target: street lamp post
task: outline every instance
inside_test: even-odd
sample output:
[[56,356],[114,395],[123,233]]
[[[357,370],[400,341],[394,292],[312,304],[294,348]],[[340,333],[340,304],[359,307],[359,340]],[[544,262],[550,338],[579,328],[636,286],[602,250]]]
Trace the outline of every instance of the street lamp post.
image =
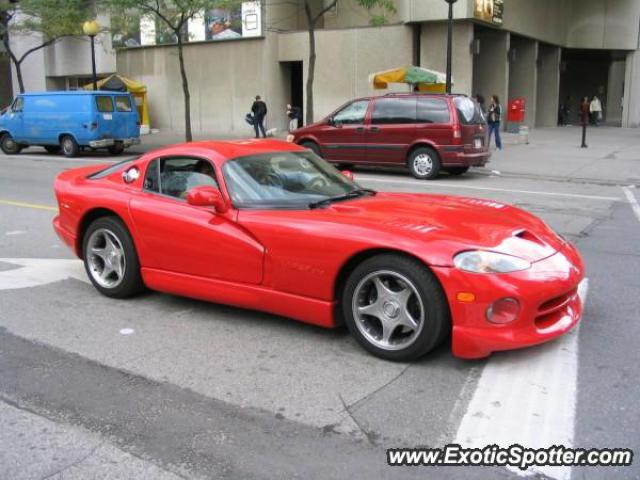
[[92,68],[93,90],[97,90],[97,77],[96,73],[95,50],[95,36],[100,32],[100,26],[96,20],[84,22],[83,26],[83,30],[84,34],[90,37],[91,43],[91,52]]
[[452,70],[452,40],[453,18],[453,4],[458,0],[445,0],[448,4],[448,19],[447,42],[446,72],[446,93],[451,93],[451,88],[452,84],[451,80],[452,76],[451,72]]

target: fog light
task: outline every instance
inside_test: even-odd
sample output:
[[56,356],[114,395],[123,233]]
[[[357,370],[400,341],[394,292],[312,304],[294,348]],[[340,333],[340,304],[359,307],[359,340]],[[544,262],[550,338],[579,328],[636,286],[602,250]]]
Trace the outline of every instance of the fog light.
[[503,298],[492,303],[487,310],[486,315],[488,321],[498,324],[505,324],[514,321],[517,317],[520,311],[520,305],[517,299],[511,298]]

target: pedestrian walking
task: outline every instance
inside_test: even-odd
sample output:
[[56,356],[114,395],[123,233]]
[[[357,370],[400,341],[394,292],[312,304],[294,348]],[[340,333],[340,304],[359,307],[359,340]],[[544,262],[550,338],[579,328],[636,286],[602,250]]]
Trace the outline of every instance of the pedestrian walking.
[[291,132],[298,128],[299,123],[299,119],[302,117],[300,108],[296,106],[292,106],[291,104],[287,104],[287,109],[286,113],[289,120],[289,124],[288,131]]
[[260,95],[257,95],[252,105],[251,110],[253,114],[254,121],[253,125],[255,130],[255,138],[260,138],[260,131],[262,134],[263,138],[266,138],[266,134],[264,124],[264,120],[266,116],[267,112],[267,107],[265,102],[261,99]]
[[592,124],[597,126],[602,119],[602,107],[601,102],[598,97],[594,95],[589,105],[589,112],[591,116]]
[[495,140],[496,148],[500,150],[502,149],[502,144],[500,136],[500,128],[502,112],[502,107],[499,101],[498,95],[493,94],[491,98],[490,104],[488,108],[488,116],[487,120],[489,131],[489,145],[490,147],[492,133],[494,134]]

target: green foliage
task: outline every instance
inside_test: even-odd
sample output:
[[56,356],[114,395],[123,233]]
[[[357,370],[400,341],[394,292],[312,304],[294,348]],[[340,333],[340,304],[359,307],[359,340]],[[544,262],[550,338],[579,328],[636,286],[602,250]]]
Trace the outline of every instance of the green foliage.
[[[372,26],[381,26],[387,23],[387,14],[393,14],[397,12],[394,0],[357,0],[358,4],[369,11],[370,15],[369,21]],[[382,10],[382,13],[378,13],[372,14],[371,11],[375,9]]]
[[[95,13],[85,0],[22,0],[16,3],[12,3],[7,0],[1,0],[0,5],[0,14],[4,20],[2,27],[3,33],[16,34],[41,33],[47,41],[65,36],[82,35],[82,23],[94,17]],[[12,18],[14,22],[8,24]]]

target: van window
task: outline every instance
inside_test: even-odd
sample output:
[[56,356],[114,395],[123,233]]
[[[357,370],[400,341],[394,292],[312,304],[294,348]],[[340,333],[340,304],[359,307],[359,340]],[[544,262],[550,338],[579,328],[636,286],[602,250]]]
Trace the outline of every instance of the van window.
[[19,112],[23,110],[24,101],[23,97],[18,97],[14,102],[11,109],[14,112]]
[[484,116],[477,102],[465,96],[454,97],[453,103],[457,111],[460,123],[465,124],[479,124],[485,122]]
[[450,119],[449,107],[445,100],[436,98],[418,98],[417,115],[417,123],[449,123]]
[[350,104],[334,115],[333,119],[336,124],[360,124],[364,123],[364,119],[367,111],[369,100],[359,100],[361,101],[356,101]]
[[96,102],[97,108],[99,112],[112,112],[114,111],[112,99],[110,96],[96,96]]
[[375,101],[371,124],[404,124],[416,122],[416,98],[382,98]]
[[116,96],[115,98],[116,104],[116,108],[118,112],[131,112],[132,110],[131,102],[130,101],[130,97],[126,96]]

